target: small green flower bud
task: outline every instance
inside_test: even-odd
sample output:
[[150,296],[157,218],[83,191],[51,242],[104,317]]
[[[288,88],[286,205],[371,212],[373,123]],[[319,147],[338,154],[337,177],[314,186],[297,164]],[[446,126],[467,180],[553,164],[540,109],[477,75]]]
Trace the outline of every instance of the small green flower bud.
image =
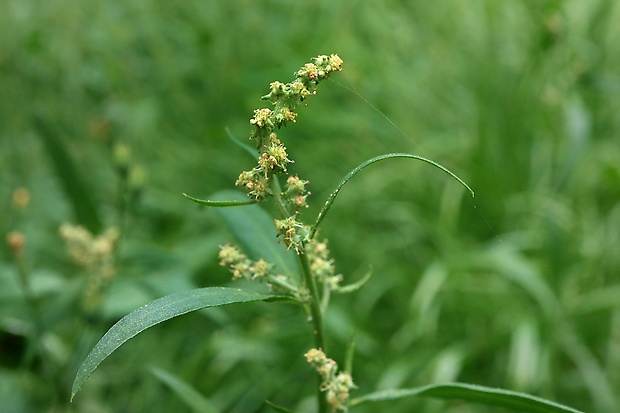
[[313,348],[309,350],[303,355],[306,357],[307,362],[313,365],[315,365],[321,363],[325,360],[326,356],[324,352],[320,349],[317,349]]
[[228,244],[220,247],[219,257],[220,259],[220,265],[225,266],[229,266],[234,265],[245,260],[246,260],[246,256],[242,253],[235,247]]
[[132,167],[129,171],[128,181],[128,185],[132,191],[136,191],[140,190],[146,185],[147,181],[147,177],[148,175],[146,170],[142,167],[137,165]]
[[278,236],[284,243],[287,249],[293,248],[298,254],[301,253],[302,244],[310,241],[310,230],[295,219],[295,215],[282,220],[275,219],[275,224]]
[[288,176],[286,184],[286,188],[284,194],[289,204],[296,210],[298,210],[303,207],[308,207],[307,202],[306,204],[307,197],[310,193],[306,191],[305,187],[309,182],[301,179],[297,176]]
[[258,162],[260,170],[264,172],[267,177],[271,174],[286,172],[286,164],[293,162],[287,158],[286,148],[281,144],[270,144],[260,156]]
[[269,118],[271,114],[271,110],[267,108],[257,109],[254,112],[254,117],[250,121],[251,124],[255,125],[260,128],[264,127],[266,125],[273,127],[271,120]]
[[255,198],[258,201],[260,201],[271,195],[271,193],[268,187],[267,178],[259,173],[254,169],[250,171],[243,171],[239,176],[234,185],[240,186],[244,186],[248,191],[248,196]]
[[255,262],[250,266],[249,270],[252,274],[251,277],[252,279],[259,278],[263,278],[270,274],[271,270],[273,266],[262,259]]
[[263,259],[253,262],[237,248],[228,244],[225,245],[220,247],[219,257],[220,259],[220,265],[228,267],[233,276],[233,280],[241,278],[252,279],[269,277],[274,266],[268,263]]
[[311,349],[304,354],[308,363],[314,367],[322,379],[321,390],[326,392],[326,399],[328,403],[333,409],[333,411],[339,410],[343,411],[347,411],[347,404],[349,397],[349,391],[355,387],[351,376],[347,373],[337,373],[338,369],[337,363],[332,359],[327,357],[321,349]]

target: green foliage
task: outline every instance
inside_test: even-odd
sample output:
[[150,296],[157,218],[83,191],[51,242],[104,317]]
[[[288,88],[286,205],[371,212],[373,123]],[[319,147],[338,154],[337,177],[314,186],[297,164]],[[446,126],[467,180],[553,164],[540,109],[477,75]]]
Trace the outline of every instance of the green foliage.
[[[314,204],[300,214],[314,218],[336,184],[354,166],[383,152],[412,152],[433,159],[459,173],[477,192],[473,202],[457,184],[408,161],[381,162],[349,182],[320,228],[347,282],[361,279],[372,263],[375,276],[355,294],[333,296],[325,327],[335,358],[341,360],[353,333],[356,339],[354,398],[375,391],[442,382],[463,381],[527,392],[591,412],[617,412],[620,364],[617,342],[620,334],[618,229],[620,225],[620,148],[618,144],[620,89],[619,5],[612,0],[535,2],[528,0],[340,2],[228,1],[149,2],[138,0],[121,2],[49,0],[44,4],[11,0],[0,2],[0,74],[0,112],[5,121],[0,124],[0,233],[19,231],[25,238],[22,263],[30,275],[30,290],[40,309],[38,321],[24,297],[19,267],[8,247],[0,251],[0,398],[6,411],[144,411],[181,411],[188,407],[145,369],[153,362],[194,386],[220,411],[270,411],[264,400],[299,411],[311,411],[307,383],[299,384],[309,369],[299,357],[309,340],[303,318],[289,306],[248,305],[242,313],[216,308],[175,319],[141,334],[101,364],[70,408],[66,406],[76,368],[101,335],[123,315],[159,297],[194,288],[226,284],[228,277],[217,265],[214,250],[233,237],[218,216],[191,205],[181,193],[208,200],[220,188],[229,188],[240,167],[253,165],[245,150],[230,143],[225,128],[245,142],[256,99],[273,79],[288,78],[290,68],[323,50],[339,52],[347,69],[301,111],[297,125],[283,133],[297,162],[289,168],[309,180]],[[100,310],[84,315],[83,294],[88,276],[68,259],[57,231],[62,223],[89,225],[74,209],[88,206],[66,191],[67,184],[33,121],[33,113],[56,131],[80,181],[96,205],[102,228],[119,227],[121,235],[115,255],[116,276],[105,287]],[[447,412],[499,410],[413,397],[389,402],[390,411]],[[128,164],[115,159],[119,143],[132,149]],[[354,411],[375,412],[378,405],[362,404]],[[27,188],[31,200],[24,208],[23,198],[17,188]],[[363,100],[385,113],[398,129]]]
[[189,406],[197,413],[217,413],[218,411],[214,406],[190,385],[181,380],[173,374],[164,370],[155,367],[150,370],[155,376],[169,387]]
[[174,294],[156,300],[132,312],[117,322],[99,341],[81,365],[73,385],[71,399],[75,396],[86,380],[102,361],[124,343],[146,329],[167,320],[190,312],[209,307],[215,307],[230,304],[278,299],[276,296],[261,294],[243,290],[219,287],[211,287],[212,288],[195,289]]
[[502,407],[515,411],[538,413],[583,413],[574,409],[526,394],[474,385],[459,383],[430,385],[418,388],[382,391],[364,396],[351,401],[352,406],[367,402],[388,401],[414,396],[448,399],[465,400],[486,405]]

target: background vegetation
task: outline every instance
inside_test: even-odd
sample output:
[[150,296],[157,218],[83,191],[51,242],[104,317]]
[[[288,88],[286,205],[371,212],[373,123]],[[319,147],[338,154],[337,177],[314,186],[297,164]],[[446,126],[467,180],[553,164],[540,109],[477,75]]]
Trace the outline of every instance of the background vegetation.
[[[473,201],[459,185],[425,164],[400,160],[374,165],[345,187],[321,229],[346,280],[358,280],[372,263],[376,275],[368,286],[352,296],[335,297],[327,322],[330,356],[342,360],[352,333],[358,342],[353,374],[359,394],[378,389],[456,380],[529,392],[590,412],[612,412],[620,409],[620,77],[620,4],[611,0],[331,1],[239,0],[129,1],[7,0],[0,2],[0,234],[18,231],[26,237],[23,261],[16,261],[7,245],[0,251],[0,397],[3,411],[169,412],[190,410],[152,371],[157,366],[192,384],[222,412],[263,412],[265,399],[303,411],[312,401],[314,377],[302,356],[312,342],[303,316],[289,306],[256,304],[199,312],[159,325],[126,344],[97,370],[71,406],[66,403],[77,366],[94,343],[120,316],[155,298],[192,287],[230,284],[230,276],[216,264],[217,246],[232,238],[215,211],[202,209],[180,196],[184,192],[203,198],[232,185],[239,172],[255,163],[227,137],[226,128],[243,140],[250,134],[249,117],[272,80],[291,81],[293,71],[316,54],[337,53],[345,60],[344,72],[322,86],[294,125],[281,132],[299,174],[311,181],[310,218],[343,175],[366,159],[382,153],[406,151],[437,160],[464,178],[477,192]],[[66,222],[84,225],[96,234],[113,225],[121,230],[115,273],[98,312],[86,312],[81,304],[86,274],[69,259],[57,229]],[[447,412],[487,412],[486,408],[413,399],[389,405],[390,411]],[[31,275],[32,295],[26,299],[18,281],[20,264]],[[397,127],[366,103],[355,90],[383,112]],[[359,407],[361,413],[389,406]]]

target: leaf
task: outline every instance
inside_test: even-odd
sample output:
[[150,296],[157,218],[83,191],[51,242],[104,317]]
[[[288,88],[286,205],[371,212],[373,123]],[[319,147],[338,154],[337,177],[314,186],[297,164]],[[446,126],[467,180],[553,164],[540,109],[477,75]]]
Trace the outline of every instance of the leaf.
[[[295,277],[298,272],[297,260],[294,253],[287,251],[285,246],[278,243],[273,218],[258,205],[254,205],[243,208],[228,208],[215,210],[225,221],[245,253],[253,260],[257,260],[261,258],[277,266],[277,271],[290,277]],[[246,196],[236,191],[222,191],[213,195],[212,199],[237,199]]]
[[220,201],[204,200],[200,199],[190,196],[185,193],[181,194],[190,200],[203,206],[216,207],[229,207],[249,205],[255,204],[259,201],[252,200],[238,201]]
[[202,395],[193,387],[173,374],[165,370],[153,366],[150,369],[153,375],[155,375],[159,380],[170,388],[178,397],[184,401],[187,406],[191,407],[193,411],[200,413],[218,413],[218,411],[209,400]]
[[439,164],[431,160],[417,155],[405,153],[389,153],[372,158],[362,163],[347,174],[328,198],[325,204],[319,213],[316,221],[312,228],[310,237],[313,238],[317,230],[319,225],[326,215],[342,187],[356,174],[368,166],[376,162],[387,159],[396,158],[410,158],[422,161],[430,164],[440,169],[448,174],[462,185],[469,190],[473,197],[475,192],[462,180],[456,175],[446,168]]
[[525,413],[584,413],[578,410],[538,397],[522,393],[470,384],[460,383],[447,383],[430,385],[411,389],[404,389],[386,390],[369,394],[351,401],[350,407],[371,401],[388,401],[413,396],[428,397],[447,400],[456,399],[474,402],[490,406],[497,406]]
[[241,141],[235,136],[232,133],[229,128],[225,128],[228,136],[231,140],[242,148],[248,153],[252,156],[253,159],[258,159],[259,155],[258,151],[254,148],[253,148],[249,145]]
[[369,270],[361,279],[354,283],[334,289],[334,293],[345,294],[351,293],[356,291],[363,287],[372,278],[373,272],[372,266]]
[[355,334],[353,334],[350,339],[346,350],[344,367],[343,371],[351,375],[353,374],[353,360],[355,353],[356,344],[355,339]]
[[124,343],[146,329],[169,319],[194,311],[210,307],[215,307],[230,304],[259,301],[274,301],[287,300],[287,297],[262,294],[245,290],[220,287],[211,287],[191,290],[173,294],[160,298],[135,310],[124,317],[111,327],[90,352],[79,368],[72,387],[71,401],[84,383],[101,362]]
[[[232,201],[218,201],[204,200],[193,197],[183,193],[183,196],[199,204],[204,206],[215,207],[227,207],[236,206],[251,205],[259,202],[254,200]],[[248,153],[256,160],[259,156],[258,151],[245,143],[241,142],[237,137],[233,135],[230,129],[226,128],[226,132],[228,136],[231,140],[242,148]]]

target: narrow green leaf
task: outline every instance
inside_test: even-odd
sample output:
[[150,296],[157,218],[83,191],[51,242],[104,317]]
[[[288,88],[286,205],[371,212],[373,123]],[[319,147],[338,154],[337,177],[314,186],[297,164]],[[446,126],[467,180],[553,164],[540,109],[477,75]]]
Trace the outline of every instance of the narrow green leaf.
[[355,334],[352,334],[347,347],[345,355],[344,371],[349,374],[353,376],[353,361],[355,353],[356,344],[355,339]]
[[362,163],[347,174],[328,198],[325,204],[319,213],[311,232],[311,238],[313,238],[317,230],[319,225],[326,215],[342,187],[356,174],[368,166],[376,162],[387,159],[396,158],[409,158],[419,160],[430,164],[440,169],[449,175],[470,191],[473,198],[474,192],[465,182],[452,172],[438,163],[423,157],[417,155],[405,153],[389,153],[372,158]]
[[252,159],[258,159],[259,155],[258,151],[254,148],[238,139],[237,137],[233,135],[229,128],[226,128],[226,132],[228,136],[231,140],[242,148],[254,158]]
[[193,387],[173,374],[165,370],[155,367],[151,367],[150,369],[153,375],[157,377],[160,381],[170,388],[187,406],[191,407],[194,412],[201,413],[217,413],[219,412],[208,399],[201,394]]
[[199,204],[203,206],[216,207],[228,207],[250,205],[258,203],[254,200],[234,201],[221,201],[203,200],[190,196],[183,192],[183,196],[194,202]]
[[357,291],[365,285],[372,277],[373,273],[373,269],[371,267],[368,272],[358,281],[354,283],[335,289],[333,293],[345,294]]
[[[285,246],[278,242],[273,217],[258,205],[253,205],[242,208],[225,208],[217,209],[216,213],[222,217],[226,223],[245,253],[253,260],[262,259],[277,266],[275,271],[294,278],[299,272],[295,253],[286,250]],[[226,199],[243,199],[245,195],[236,191],[221,191],[212,196],[213,200]]]
[[470,401],[485,405],[502,407],[524,413],[584,413],[578,410],[538,397],[522,393],[463,383],[448,383],[431,385],[410,389],[400,389],[380,391],[366,395],[351,401],[350,407],[372,401],[388,401],[413,396],[427,397],[450,400],[454,399]]
[[80,366],[73,384],[71,398],[72,399],[99,364],[124,343],[146,329],[167,320],[187,313],[205,308],[221,306],[231,304],[258,301],[272,301],[287,300],[287,297],[269,295],[238,289],[219,287],[210,287],[191,290],[173,294],[163,297],[141,307],[124,317],[113,326],[109,330],[99,341]]

